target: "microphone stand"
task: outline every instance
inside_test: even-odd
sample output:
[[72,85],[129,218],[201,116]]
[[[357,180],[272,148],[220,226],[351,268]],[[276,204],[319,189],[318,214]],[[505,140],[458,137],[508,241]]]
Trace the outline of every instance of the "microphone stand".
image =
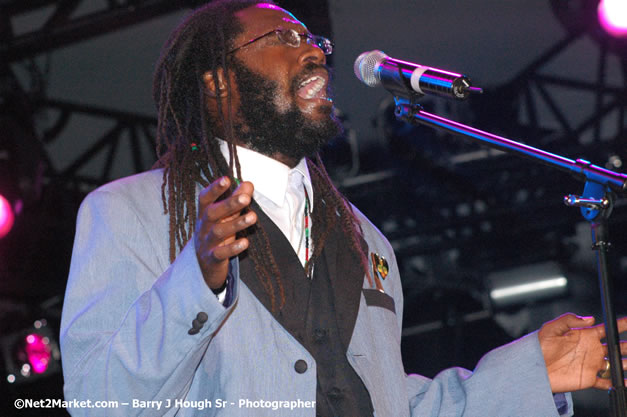
[[566,205],[579,207],[583,217],[591,224],[593,249],[597,251],[597,264],[611,375],[612,387],[609,391],[610,400],[613,417],[627,417],[627,391],[625,387],[618,331],[614,306],[612,282],[608,276],[607,253],[609,248],[607,220],[611,213],[616,194],[627,191],[627,175],[616,173],[594,165],[587,161],[580,159],[575,161],[502,137],[467,126],[424,111],[415,100],[421,96],[413,92],[409,98],[395,97],[396,106],[395,113],[397,119],[416,125],[421,124],[462,136],[474,142],[502,151],[529,159],[570,173],[585,183],[583,196],[568,195],[564,199]]

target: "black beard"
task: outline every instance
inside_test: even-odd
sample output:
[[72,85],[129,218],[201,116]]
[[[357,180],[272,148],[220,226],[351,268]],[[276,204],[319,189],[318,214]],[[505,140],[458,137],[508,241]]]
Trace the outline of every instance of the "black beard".
[[[295,164],[303,158],[317,153],[323,146],[342,132],[341,124],[332,111],[332,106],[328,106],[329,117],[319,121],[315,121],[305,117],[293,100],[288,111],[280,111],[275,104],[274,100],[278,93],[278,86],[276,82],[270,81],[246,68],[244,64],[235,59],[233,64],[233,68],[241,100],[234,128],[235,137],[249,148],[270,157],[280,154],[290,159]],[[292,81],[290,89],[291,96],[296,98],[296,91],[300,82],[313,74],[320,66],[309,62],[305,67],[302,73]]]

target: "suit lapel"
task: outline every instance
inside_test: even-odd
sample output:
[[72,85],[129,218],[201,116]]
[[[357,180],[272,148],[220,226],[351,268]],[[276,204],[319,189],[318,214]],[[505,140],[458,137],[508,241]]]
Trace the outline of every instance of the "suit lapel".
[[[291,245],[280,230],[267,216],[260,207],[254,204],[252,209],[257,213],[259,225],[263,227],[271,244],[271,249],[281,273],[281,280],[284,287],[286,302],[281,310],[272,312],[270,297],[266,292],[256,273],[253,262],[247,254],[240,255],[240,276],[243,281],[265,307],[284,328],[301,341],[308,309],[303,307],[308,306],[311,283]],[[345,350],[349,345],[356,322],[364,279],[359,260],[354,257],[350,250],[350,239],[345,235],[338,220],[328,237],[320,261],[326,262],[326,268],[314,268],[314,279],[328,279],[332,289],[334,306],[341,339]],[[318,276],[325,269],[329,276]],[[281,304],[277,290],[277,307]],[[367,247],[366,242],[360,238],[361,245]]]
[[[364,277],[359,261],[352,254],[350,250],[350,239],[344,234],[339,221],[338,221],[327,239],[323,253],[327,266],[333,293],[337,321],[341,339],[345,350],[350,342],[356,321],[360,303]],[[362,245],[366,245],[362,238]]]
[[[275,279],[272,284],[275,289],[277,311],[272,311],[270,295],[266,291],[258,276],[253,263],[247,253],[240,255],[240,277],[266,309],[271,312],[275,319],[293,335],[301,340],[305,319],[306,309],[301,307],[308,305],[311,282],[305,275],[305,271],[291,245],[287,239],[279,229],[255,202],[253,208],[258,217],[258,223],[264,230],[270,242],[271,250],[281,274],[281,280],[285,295],[285,305],[279,309],[281,300]],[[268,253],[261,256],[269,256],[272,254]]]

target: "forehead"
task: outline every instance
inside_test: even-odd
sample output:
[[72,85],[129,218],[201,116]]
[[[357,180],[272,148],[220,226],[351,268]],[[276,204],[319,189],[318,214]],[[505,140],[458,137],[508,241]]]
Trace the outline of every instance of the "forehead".
[[238,36],[244,39],[260,35],[264,33],[280,27],[291,28],[299,30],[306,29],[305,25],[297,19],[289,12],[275,5],[264,3],[249,7],[238,12],[234,15],[240,20],[244,28],[243,33]]

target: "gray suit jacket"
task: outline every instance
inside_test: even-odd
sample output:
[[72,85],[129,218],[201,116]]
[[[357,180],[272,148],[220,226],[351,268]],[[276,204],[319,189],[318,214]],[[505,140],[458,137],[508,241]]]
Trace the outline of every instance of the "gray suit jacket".
[[[156,170],[113,182],[91,193],[84,201],[79,212],[76,235],[62,318],[61,341],[66,401],[76,400],[71,415],[124,416],[315,416],[316,364],[309,353],[277,322],[239,278],[239,266],[236,260],[231,262],[234,302],[227,308],[220,304],[204,282],[197,262],[192,238],[170,265],[168,243],[168,216],[163,213],[161,197],[162,171]],[[382,283],[385,293],[393,298],[393,306],[385,306],[362,293],[355,325],[346,356],[369,391],[377,417],[427,416],[495,416],[548,417],[572,414],[570,395],[552,396],[536,333],[484,355],[474,372],[458,368],[446,369],[432,380],[418,375],[406,375],[402,365],[400,347],[403,300],[400,277],[392,249],[386,238],[359,212],[368,249],[383,256],[389,261],[390,273]],[[195,335],[188,332],[200,312],[206,313],[207,321],[194,323],[201,329]],[[368,279],[364,279],[364,290],[371,289]]]

